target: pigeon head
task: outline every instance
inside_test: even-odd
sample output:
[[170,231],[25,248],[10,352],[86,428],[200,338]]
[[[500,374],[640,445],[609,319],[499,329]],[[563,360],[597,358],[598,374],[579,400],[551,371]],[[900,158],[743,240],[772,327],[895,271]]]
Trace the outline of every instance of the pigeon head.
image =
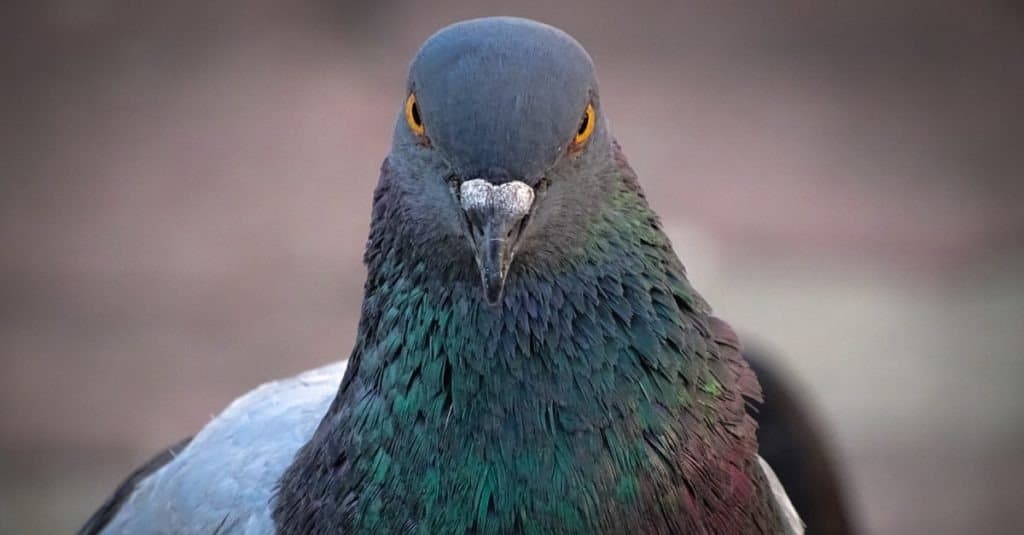
[[593,64],[587,52],[569,35],[553,27],[523,19],[501,17],[472,20],[451,25],[428,38],[411,63],[405,97],[396,124],[392,150],[388,160],[392,184],[402,194],[405,224],[419,234],[417,243],[429,244],[430,261],[448,263],[471,257],[488,304],[499,304],[510,273],[518,262],[537,261],[559,262],[559,257],[572,250],[592,208],[601,170],[613,161],[610,141],[601,112]]

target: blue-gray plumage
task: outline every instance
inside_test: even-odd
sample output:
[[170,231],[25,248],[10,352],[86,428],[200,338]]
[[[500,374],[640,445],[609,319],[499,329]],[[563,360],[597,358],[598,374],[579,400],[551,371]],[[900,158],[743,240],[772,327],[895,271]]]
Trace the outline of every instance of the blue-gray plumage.
[[[492,19],[488,21],[470,21],[453,25],[428,40],[412,62],[408,83],[409,92],[415,92],[424,124],[429,125],[429,140],[443,149],[445,158],[453,170],[466,177],[482,177],[499,168],[510,177],[524,178],[531,184],[557,159],[569,140],[565,136],[578,126],[585,106],[596,94],[597,86],[591,61],[584,49],[560,30],[547,26],[517,22],[509,19]],[[399,132],[405,133],[404,118],[400,118]]]
[[273,490],[281,475],[292,461],[297,450],[307,442],[336,394],[346,363],[341,362],[306,372],[295,377],[262,385],[234,401],[199,432],[187,447],[161,468],[137,484],[136,489],[102,533],[230,533],[263,534],[275,532],[269,506]]
[[524,19],[494,18],[455,24],[430,37],[412,63],[405,101],[375,195],[371,230],[364,258],[368,273],[356,345],[347,364],[261,387],[232,404],[170,462],[143,479],[109,524],[109,532],[368,533],[678,533],[795,533],[801,527],[779,484],[757,455],[756,428],[745,407],[748,399],[759,399],[758,383],[739,353],[738,339],[693,289],[603,117],[592,60],[578,43],[560,30]]

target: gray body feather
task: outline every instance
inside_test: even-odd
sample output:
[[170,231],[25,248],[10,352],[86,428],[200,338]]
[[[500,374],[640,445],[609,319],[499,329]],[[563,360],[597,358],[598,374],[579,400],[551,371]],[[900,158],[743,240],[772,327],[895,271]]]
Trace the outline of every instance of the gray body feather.
[[170,462],[140,482],[135,490],[102,532],[106,534],[185,533],[224,533],[257,534],[274,533],[270,502],[276,482],[293,460],[297,450],[309,440],[336,394],[347,363],[341,362],[306,372],[291,378],[265,384],[236,399],[197,434],[190,444]]

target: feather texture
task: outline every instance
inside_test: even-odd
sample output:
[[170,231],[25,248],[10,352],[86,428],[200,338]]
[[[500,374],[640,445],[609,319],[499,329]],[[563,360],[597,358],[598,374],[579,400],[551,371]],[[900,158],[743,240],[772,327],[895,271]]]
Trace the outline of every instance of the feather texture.
[[228,533],[265,534],[275,532],[270,513],[272,492],[280,476],[291,463],[297,450],[307,442],[335,395],[347,363],[341,362],[306,372],[292,378],[265,384],[237,399],[202,429],[174,459],[138,483],[135,490],[102,532],[112,534],[165,533]]
[[472,269],[454,255],[444,271],[427,268],[422,234],[409,221],[401,192],[392,185],[407,178],[385,163],[377,193],[366,259],[369,273],[359,335],[345,380],[323,423],[283,477],[273,518],[283,533],[377,532],[472,533],[774,533],[782,531],[772,491],[757,458],[756,428],[745,404],[760,397],[757,381],[739,353],[739,342],[729,326],[714,316],[690,283],[620,151],[606,177],[612,185],[576,250],[564,252],[556,260],[525,255],[514,264],[500,308],[483,303]]
[[[131,491],[124,501],[105,515],[89,520],[82,533],[236,533],[267,534],[276,532],[268,514],[273,505],[271,498],[278,477],[291,462],[295,451],[310,438],[319,414],[326,412],[346,369],[346,363],[342,362],[310,371],[298,376],[264,385],[239,398],[206,426],[196,438],[198,447],[190,451],[177,451],[167,459],[161,456],[154,459],[153,463],[164,463],[160,469],[139,479],[129,478],[124,488]],[[767,463],[758,458],[787,527],[783,533],[797,535],[803,534],[803,527],[784,490]],[[255,450],[236,438],[241,435],[256,438],[268,447]],[[248,493],[235,493],[239,487],[250,488]],[[288,432],[280,433],[283,424],[289,427]],[[272,448],[276,454],[265,455]]]

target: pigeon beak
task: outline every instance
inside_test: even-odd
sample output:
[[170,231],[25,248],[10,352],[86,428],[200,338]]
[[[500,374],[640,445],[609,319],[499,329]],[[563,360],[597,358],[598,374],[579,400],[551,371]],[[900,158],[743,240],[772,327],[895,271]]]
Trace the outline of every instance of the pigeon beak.
[[481,275],[481,279],[485,297],[490,306],[500,303],[506,279],[520,235],[528,220],[534,199],[534,190],[527,184],[517,181],[507,182],[496,186],[483,179],[474,179],[462,183],[459,187],[459,200],[467,222],[469,237]]

